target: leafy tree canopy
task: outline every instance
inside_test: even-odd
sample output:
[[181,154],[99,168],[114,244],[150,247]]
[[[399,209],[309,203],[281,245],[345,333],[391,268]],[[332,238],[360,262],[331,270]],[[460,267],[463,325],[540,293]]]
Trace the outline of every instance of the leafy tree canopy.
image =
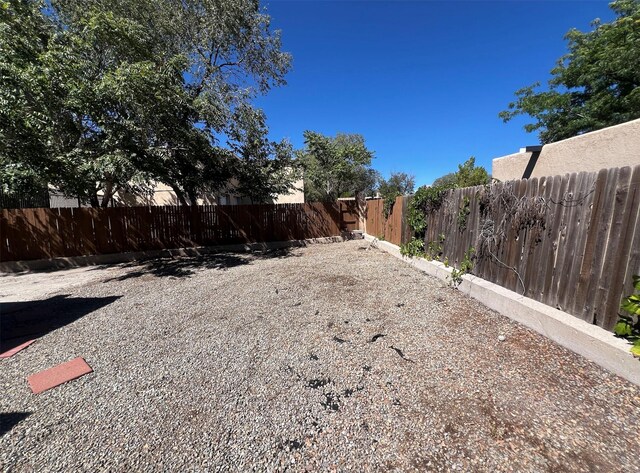
[[380,179],[379,184],[379,190],[380,194],[393,192],[397,195],[408,195],[412,193],[415,185],[415,176],[402,172],[392,172],[388,180]]
[[472,156],[462,164],[458,165],[458,170],[455,175],[454,187],[462,188],[488,184],[491,179],[485,168],[481,166],[475,166],[475,157]]
[[458,172],[446,174],[434,180],[432,187],[447,189],[457,187],[461,188],[487,184],[489,183],[491,178],[485,168],[481,166],[475,166],[475,157],[471,157],[462,164],[458,164]]
[[457,173],[448,173],[434,180],[432,186],[435,187],[446,187],[448,188],[455,187],[457,178]]
[[408,211],[408,222],[419,241],[423,238],[426,226],[426,218],[428,214],[440,206],[444,198],[447,191],[454,188],[462,188],[488,184],[491,178],[485,169],[481,166],[475,166],[475,158],[471,157],[462,164],[458,165],[458,172],[447,174],[435,180],[432,186],[422,186],[417,189],[409,204]]
[[384,210],[385,216],[388,216],[391,209],[395,201],[396,197],[412,194],[415,186],[415,176],[401,172],[399,173],[391,173],[391,174],[388,180],[381,178],[378,185],[378,192],[384,200]]
[[[104,206],[116,191],[145,192],[152,181],[169,183],[183,203],[194,203],[199,193],[223,189],[232,175],[245,183],[243,188],[251,197],[264,198],[290,186],[293,173],[279,172],[291,163],[292,154],[285,143],[275,144],[266,140],[265,114],[250,110],[253,97],[283,83],[290,64],[290,55],[281,51],[280,34],[270,30],[270,18],[260,8],[257,0],[52,0],[50,7],[34,0],[0,0],[0,12],[3,26],[0,30],[0,178],[17,182],[36,179],[59,186],[64,192],[97,205],[98,190],[102,192]],[[247,189],[248,182],[256,182],[256,189]]]
[[233,159],[232,174],[236,177],[237,183],[234,191],[249,198],[254,202],[264,202],[274,199],[277,195],[288,194],[293,190],[291,183],[300,178],[302,173],[298,162],[293,158],[294,154],[292,145],[286,140],[279,142],[269,141],[267,137],[268,131],[265,114],[260,110],[256,110],[248,106],[238,108],[231,130],[229,144],[236,157]]
[[374,154],[366,147],[364,138],[357,134],[345,134],[339,133],[334,137],[328,137],[316,132],[304,131],[304,138],[305,148],[298,151],[298,156],[304,171],[304,183],[305,201],[332,201],[340,197],[353,197],[372,194],[379,178],[379,174],[370,167]]
[[551,70],[552,77],[548,82],[548,91],[538,91],[539,82],[515,92],[517,99],[509,105],[507,110],[500,113],[500,117],[506,122],[519,115],[529,115],[535,122],[526,125],[525,130],[529,132],[540,130],[540,138],[543,143],[553,142],[631,120],[640,117],[640,0],[616,0],[609,5],[618,17],[613,22],[603,24],[597,19],[592,24],[593,30],[585,33],[573,29],[564,37],[568,42],[568,53],[559,60],[555,68]]

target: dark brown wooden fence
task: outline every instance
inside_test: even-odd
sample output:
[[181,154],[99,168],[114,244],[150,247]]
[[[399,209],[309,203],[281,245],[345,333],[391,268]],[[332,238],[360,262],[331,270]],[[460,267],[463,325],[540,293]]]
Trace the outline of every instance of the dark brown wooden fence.
[[387,219],[384,217],[384,201],[380,199],[367,200],[366,215],[366,233],[398,245],[404,243],[411,237],[409,228],[406,222],[406,210],[409,197],[403,197],[401,196],[396,198],[395,202]]
[[444,235],[442,259],[447,258],[450,264],[458,265],[471,246],[475,249],[473,274],[610,330],[616,322],[621,298],[632,293],[632,275],[640,273],[640,167],[602,170],[598,173],[574,173],[569,175],[498,183],[486,188],[478,187],[450,191],[440,209],[428,217],[425,246]]
[[175,206],[149,207],[96,208],[24,209],[2,210],[0,221],[0,262],[152,250],[198,246],[305,239],[340,235],[342,228],[356,229],[358,221],[353,219],[353,203],[332,203],[183,207]]

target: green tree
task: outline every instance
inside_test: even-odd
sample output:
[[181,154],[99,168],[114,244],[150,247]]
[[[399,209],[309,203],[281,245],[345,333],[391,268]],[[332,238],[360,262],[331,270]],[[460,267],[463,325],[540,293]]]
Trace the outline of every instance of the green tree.
[[461,188],[488,184],[491,179],[485,168],[481,166],[475,166],[475,157],[471,157],[462,164],[458,166],[458,170],[455,174],[455,182],[454,186]]
[[222,189],[236,170],[247,168],[236,161],[252,159],[251,165],[266,167],[267,175],[273,167],[272,159],[254,159],[247,152],[237,157],[219,142],[238,128],[261,128],[265,119],[258,113],[235,113],[248,108],[253,97],[283,83],[290,64],[290,55],[281,51],[279,32],[270,31],[269,18],[254,0],[206,0],[195,2],[151,0],[53,0],[50,9],[33,0],[2,1],[4,28],[0,31],[1,69],[0,96],[4,98],[0,138],[8,138],[0,150],[3,174],[33,175],[97,206],[99,191],[105,206],[116,191],[144,192],[152,181],[162,181],[172,186],[182,203],[194,203],[200,193]]
[[378,186],[378,192],[384,200],[384,213],[387,218],[397,197],[412,194],[415,186],[415,176],[401,172],[399,173],[391,173],[391,174],[388,180],[381,178]]
[[449,173],[435,179],[432,184],[433,187],[445,187],[449,188],[455,186],[457,177],[456,172],[452,173]]
[[[469,187],[488,184],[491,179],[486,170],[481,166],[475,166],[475,158],[471,157],[462,164],[458,165],[458,172],[447,174],[435,180],[432,186],[422,186],[418,188],[409,203],[407,217],[409,225],[414,232],[414,238],[421,242],[425,234],[427,222],[427,215],[440,207],[447,192],[451,189]],[[416,252],[423,244],[421,243],[413,243],[406,247],[406,251],[413,247]]]
[[432,187],[444,189],[469,187],[487,184],[490,182],[491,178],[485,168],[481,166],[475,166],[475,157],[472,156],[462,164],[458,164],[458,171],[453,173],[449,173],[437,178],[433,182]]
[[294,160],[293,146],[286,140],[275,142],[269,140],[265,114],[260,110],[256,110],[248,106],[242,106],[236,111],[230,135],[231,140],[229,143],[234,155],[231,162],[234,164],[232,173],[238,183],[233,191],[250,198],[253,203],[270,202],[278,195],[291,193],[294,182],[301,176],[301,170],[298,162]]
[[517,99],[509,105],[507,110],[500,113],[500,117],[506,122],[519,115],[525,114],[533,118],[534,122],[526,125],[525,130],[529,132],[540,130],[540,138],[543,143],[553,142],[627,121],[640,117],[640,0],[616,0],[609,5],[618,17],[613,22],[603,24],[596,20],[592,23],[593,30],[585,33],[573,29],[564,37],[568,42],[568,53],[559,60],[556,67],[551,71],[552,77],[548,82],[548,90],[538,91],[539,82],[515,92]]
[[57,165],[50,159],[56,148],[67,139],[66,126],[73,117],[64,109],[58,83],[47,72],[51,62],[48,55],[49,50],[54,47],[56,25],[40,12],[41,5],[31,1],[2,1],[0,3],[0,180],[4,192],[16,191],[27,193],[46,186],[51,176],[58,172]]
[[304,183],[305,201],[333,201],[340,197],[353,197],[371,194],[375,188],[378,178],[378,173],[370,167],[374,155],[366,146],[364,138],[357,134],[345,134],[339,133],[334,137],[328,137],[316,132],[304,131],[305,148],[299,151],[298,156],[304,171]]

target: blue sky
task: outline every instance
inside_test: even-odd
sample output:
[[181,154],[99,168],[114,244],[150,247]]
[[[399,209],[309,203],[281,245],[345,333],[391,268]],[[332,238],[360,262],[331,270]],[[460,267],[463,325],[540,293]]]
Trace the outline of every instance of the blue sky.
[[505,124],[496,116],[514,97],[513,91],[537,81],[545,83],[556,60],[566,52],[565,34],[572,26],[586,32],[595,17],[609,22],[614,17],[605,1],[367,1],[269,0],[263,2],[272,18],[272,27],[282,30],[283,49],[293,54],[293,67],[287,78],[288,85],[273,90],[255,102],[267,113],[271,139],[289,138],[296,148],[303,147],[302,132],[308,129],[330,135],[341,132],[362,134],[377,157],[372,165],[386,177],[394,170],[414,174],[418,185],[429,184],[437,177],[454,170],[471,155],[490,172],[492,158],[516,152],[521,147],[539,143],[537,135],[525,133],[522,127],[527,118],[517,119]]

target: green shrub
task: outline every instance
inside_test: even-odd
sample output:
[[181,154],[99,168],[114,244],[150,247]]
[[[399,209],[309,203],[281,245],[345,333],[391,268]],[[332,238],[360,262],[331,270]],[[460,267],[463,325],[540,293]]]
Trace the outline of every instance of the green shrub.
[[428,242],[427,249],[425,253],[425,258],[429,260],[435,260],[440,261],[440,259],[443,254],[443,244],[445,240],[445,235],[441,234],[438,239],[439,240]]
[[420,257],[424,256],[424,243],[422,240],[414,238],[407,243],[400,246],[400,252],[402,256],[416,257]]
[[445,193],[451,188],[447,186],[436,186],[432,187],[422,186],[415,193],[411,199],[408,206],[407,218],[409,226],[413,230],[416,237],[423,239],[427,223],[426,221],[427,215],[433,211],[438,209],[442,203]]
[[465,230],[467,226],[468,217],[471,211],[470,206],[470,200],[466,195],[463,199],[462,205],[458,213],[457,219],[458,227],[461,232]]
[[620,309],[628,314],[619,314],[620,318],[614,328],[614,332],[618,336],[628,339],[633,345],[630,352],[635,356],[640,357],[640,275],[634,275],[633,278],[634,293],[623,299]]
[[473,268],[473,263],[472,259],[475,253],[475,247],[470,247],[465,253],[460,265],[460,269],[453,268],[450,277],[451,278],[450,285],[456,288],[462,281],[462,276],[470,272]]

